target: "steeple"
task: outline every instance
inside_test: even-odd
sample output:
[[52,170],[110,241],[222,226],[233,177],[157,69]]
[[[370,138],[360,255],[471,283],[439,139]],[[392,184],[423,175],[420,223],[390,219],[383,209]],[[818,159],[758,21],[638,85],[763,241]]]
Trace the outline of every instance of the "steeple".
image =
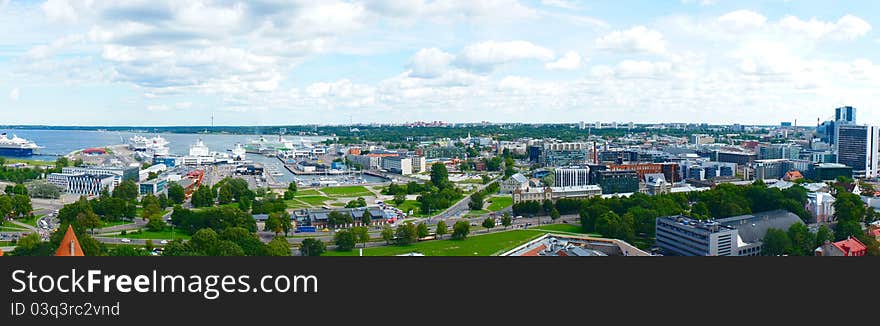
[[82,250],[72,226],[69,225],[67,230],[62,240],[60,245],[55,254],[55,256],[85,256]]

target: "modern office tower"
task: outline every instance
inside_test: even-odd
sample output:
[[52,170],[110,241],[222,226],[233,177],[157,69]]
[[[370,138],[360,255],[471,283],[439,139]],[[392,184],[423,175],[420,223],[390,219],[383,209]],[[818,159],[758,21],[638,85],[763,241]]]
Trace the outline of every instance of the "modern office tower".
[[873,126],[843,125],[839,125],[837,131],[835,148],[837,153],[837,163],[843,164],[853,168],[853,173],[854,177],[863,178],[874,178],[878,176],[878,153],[880,150],[880,128]]
[[856,108],[849,106],[843,106],[845,107],[835,108],[835,121],[839,122],[842,124],[849,124],[853,125],[856,124]]

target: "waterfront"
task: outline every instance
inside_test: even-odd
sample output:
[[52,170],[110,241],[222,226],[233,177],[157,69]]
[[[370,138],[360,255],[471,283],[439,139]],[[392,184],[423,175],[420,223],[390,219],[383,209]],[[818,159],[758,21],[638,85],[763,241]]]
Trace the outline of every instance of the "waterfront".
[[[237,144],[247,144],[260,138],[260,135],[202,134],[152,133],[142,133],[111,131],[53,130],[16,129],[3,131],[13,134],[34,142],[43,147],[39,150],[38,154],[25,159],[51,161],[75,151],[93,147],[101,148],[114,145],[127,144],[130,138],[136,136],[152,137],[160,135],[170,142],[168,146],[172,155],[187,155],[190,146],[200,139],[214,152],[228,152]],[[248,154],[247,159],[256,163],[261,163],[268,167],[275,166],[283,175],[274,177],[279,182],[290,182],[294,180],[294,175],[284,168],[277,158],[264,156],[256,154]],[[314,144],[322,142],[329,137],[301,136],[286,136],[285,138],[296,143],[304,142]],[[295,178],[306,186],[313,180],[320,178],[322,174],[313,176],[299,176]],[[378,183],[386,180],[373,176],[365,175],[364,179],[369,183]],[[267,139],[272,140],[277,139],[278,135],[262,135]]]

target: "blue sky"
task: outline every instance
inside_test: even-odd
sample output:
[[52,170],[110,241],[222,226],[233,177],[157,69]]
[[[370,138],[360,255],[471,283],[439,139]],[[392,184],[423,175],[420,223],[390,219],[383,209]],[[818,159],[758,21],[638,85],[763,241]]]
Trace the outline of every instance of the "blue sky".
[[804,125],[829,116],[834,107],[846,104],[860,108],[860,121],[877,121],[880,116],[873,108],[880,100],[880,34],[875,30],[880,4],[874,1],[818,1],[796,0],[739,1],[714,0],[614,1],[586,0],[393,0],[127,1],[82,0],[0,1],[0,76],[0,107],[8,124],[93,125],[207,125],[212,114],[220,125],[265,125],[319,123],[432,121],[555,122],[598,121],[748,123],[764,124],[797,119]]

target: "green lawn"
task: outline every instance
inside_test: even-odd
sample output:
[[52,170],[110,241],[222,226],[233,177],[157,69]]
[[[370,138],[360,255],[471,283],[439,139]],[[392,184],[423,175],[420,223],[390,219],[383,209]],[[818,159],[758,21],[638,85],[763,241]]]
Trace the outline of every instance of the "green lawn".
[[13,245],[11,241],[0,241],[0,246],[11,246]]
[[295,200],[289,200],[284,202],[286,203],[288,208],[298,209],[305,208],[309,208],[312,206],[308,204],[298,200],[294,199]]
[[418,201],[414,200],[407,200],[401,205],[396,205],[392,200],[387,203],[399,209],[408,214],[412,210],[414,214],[409,217],[427,217],[426,215],[422,214],[420,209],[421,205]]
[[[140,239],[166,239],[170,240],[172,234],[171,229],[160,232],[153,232],[144,230],[138,233],[129,233],[125,235],[115,235],[111,237],[117,238]],[[183,239],[187,240],[191,238],[189,235],[179,230],[174,230],[174,239]]]
[[511,206],[513,205],[513,201],[512,197],[508,196],[502,196],[498,197],[492,197],[489,199],[491,203],[487,208],[489,211],[496,212]]
[[342,203],[332,203],[329,205],[336,207],[344,207],[348,204]]
[[[15,219],[15,221],[36,227],[37,225],[37,221],[45,215],[36,215],[32,217],[28,217],[17,219],[19,218]],[[16,227],[13,223],[11,227]]]
[[0,226],[0,231],[9,232],[13,232],[28,231],[28,229],[16,227],[17,226]]
[[485,210],[471,210],[464,216],[469,217],[477,217],[485,215],[490,213],[489,211]]
[[304,190],[301,190],[296,192],[295,197],[310,196],[321,196],[321,193],[314,189],[308,189]]
[[121,220],[119,221],[101,221],[100,226],[97,228],[104,228],[122,225],[130,224],[134,224],[134,221]]
[[601,234],[591,233],[585,233],[580,225],[566,224],[554,224],[548,225],[535,226],[530,229],[533,229],[547,231],[563,233],[570,233],[584,235],[594,237],[601,237]]
[[[488,256],[497,255],[514,248],[528,241],[547,233],[533,230],[511,230],[513,231],[502,232],[485,235],[474,235],[463,241],[453,240],[425,241],[407,246],[389,246],[364,249],[364,256],[394,256],[414,252],[418,252],[428,256]],[[355,256],[359,253],[356,249],[350,252],[327,251],[324,256]]]
[[348,186],[346,187],[330,187],[322,188],[321,191],[325,194],[329,196],[336,197],[370,197],[375,195],[363,186]]
[[323,205],[326,201],[330,201],[331,199],[332,198],[321,196],[307,196],[303,197],[299,197],[295,199],[306,203],[313,206],[317,206],[319,207]]

